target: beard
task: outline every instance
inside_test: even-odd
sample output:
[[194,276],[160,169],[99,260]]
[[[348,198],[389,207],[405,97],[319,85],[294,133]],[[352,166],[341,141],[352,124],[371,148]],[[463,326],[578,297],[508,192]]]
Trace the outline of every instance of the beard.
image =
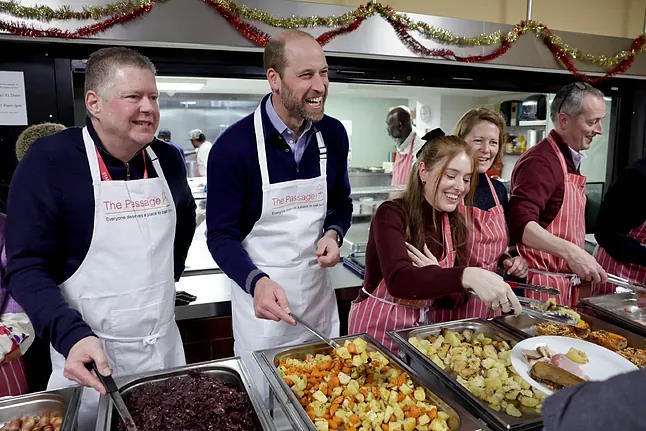
[[324,117],[324,106],[327,95],[326,91],[322,96],[321,110],[318,112],[308,112],[306,108],[307,104],[304,97],[302,100],[295,96],[291,88],[287,85],[283,85],[282,90],[279,95],[280,95],[281,102],[288,112],[293,116],[297,116],[313,122],[318,122]]

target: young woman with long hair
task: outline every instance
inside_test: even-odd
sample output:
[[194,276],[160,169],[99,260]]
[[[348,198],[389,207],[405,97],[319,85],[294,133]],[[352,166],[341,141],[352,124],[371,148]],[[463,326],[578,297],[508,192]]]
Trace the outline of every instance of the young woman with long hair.
[[456,259],[461,259],[465,251],[467,228],[463,218],[456,209],[463,199],[470,199],[471,182],[475,180],[477,169],[470,148],[461,138],[454,136],[440,136],[424,145],[412,170],[404,195],[400,198],[384,202],[378,209],[371,224],[366,255],[366,272],[363,288],[351,307],[349,318],[349,334],[367,332],[391,350],[394,346],[385,332],[441,320],[443,310],[464,306],[468,301],[468,297],[474,294],[489,306],[520,312],[520,304],[509,286],[495,273],[476,267],[455,267]]

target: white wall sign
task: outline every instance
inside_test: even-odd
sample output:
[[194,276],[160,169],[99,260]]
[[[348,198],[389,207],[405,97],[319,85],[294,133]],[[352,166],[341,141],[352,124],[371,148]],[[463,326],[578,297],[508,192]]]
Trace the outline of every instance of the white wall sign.
[[16,72],[0,71],[0,125],[28,125],[27,116],[24,77],[23,72]]

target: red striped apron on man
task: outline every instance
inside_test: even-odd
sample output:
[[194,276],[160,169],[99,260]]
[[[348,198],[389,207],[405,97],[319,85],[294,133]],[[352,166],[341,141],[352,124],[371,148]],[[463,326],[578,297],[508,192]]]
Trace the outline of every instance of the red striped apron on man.
[[[564,157],[552,137],[548,135],[547,140],[558,157],[564,174],[564,193],[562,205],[555,219],[546,227],[546,231],[579,247],[583,248],[585,239],[585,206],[586,200],[585,191],[586,177],[581,175],[568,173]],[[561,258],[540,250],[518,244],[518,251],[527,261],[529,267],[528,284],[547,286],[558,289],[560,293],[557,300],[561,304],[573,307],[578,301],[578,289],[572,289],[578,279],[572,272],[566,261]],[[527,297],[544,301],[550,298],[550,294],[534,292],[526,292]],[[521,160],[531,151],[531,149],[522,156]]]
[[[623,263],[616,260],[601,246],[597,246],[594,252],[594,256],[608,274],[612,274],[638,284],[646,285],[646,267],[631,263]],[[592,288],[591,295],[596,296],[614,293],[616,286],[609,283],[593,283]],[[646,244],[646,222],[628,232],[628,236],[635,239],[642,244]]]
[[392,174],[391,185],[407,185],[413,163],[414,156],[413,152],[416,136],[414,132],[412,139],[409,150],[407,154],[403,155],[397,152],[393,169]]
[[[482,210],[476,207],[467,207],[460,205],[459,209],[465,218],[468,229],[466,250],[468,258],[467,266],[478,267],[494,272],[496,271],[499,258],[506,249],[509,242],[509,237],[506,224],[504,210],[499,200],[491,180],[485,175],[496,205],[488,210]],[[476,317],[487,318],[502,314],[500,310],[496,311],[490,308],[475,295],[469,295],[467,302],[457,308],[447,309],[436,308],[430,311],[429,320],[433,322],[441,322]]]
[[[427,322],[426,311],[433,301],[407,301],[405,305],[401,303],[388,292],[385,280],[382,279],[375,291],[371,293],[367,292],[364,287],[362,291],[369,297],[359,302],[352,302],[348,320],[348,335],[367,333],[372,336],[380,343],[392,351],[396,351],[396,345],[386,334],[387,332],[416,326]],[[454,266],[455,258],[448,214],[444,213],[442,219],[443,244],[445,248],[443,257],[437,262],[441,268],[449,268]]]

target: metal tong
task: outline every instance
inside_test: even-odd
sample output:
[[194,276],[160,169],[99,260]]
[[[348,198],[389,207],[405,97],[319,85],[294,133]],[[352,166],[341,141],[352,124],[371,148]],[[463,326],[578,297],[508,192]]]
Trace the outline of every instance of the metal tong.
[[309,331],[317,337],[333,348],[336,349],[342,347],[338,343],[331,339],[329,339],[322,334],[301,318],[293,313],[290,313],[291,316],[297,323],[302,325]]
[[541,311],[535,308],[537,302],[525,297],[517,297],[517,298],[521,304],[523,312],[528,315],[556,323],[569,325],[573,326],[577,324],[578,322],[566,313],[555,311]]
[[611,284],[629,289],[633,291],[646,292],[646,287],[642,285],[635,283],[631,282],[628,280],[612,274],[608,274],[608,278],[607,282]]
[[551,295],[557,295],[561,292],[557,289],[544,286],[540,285],[533,285],[525,283],[512,281],[507,281],[511,288],[519,288],[531,291],[535,291],[541,293],[545,293]]
[[126,426],[127,431],[138,431],[133,419],[126,405],[112,376],[104,376],[100,374],[94,362],[85,365],[88,369],[94,371],[96,375],[106,389],[114,404],[117,411],[121,417],[125,426]]

